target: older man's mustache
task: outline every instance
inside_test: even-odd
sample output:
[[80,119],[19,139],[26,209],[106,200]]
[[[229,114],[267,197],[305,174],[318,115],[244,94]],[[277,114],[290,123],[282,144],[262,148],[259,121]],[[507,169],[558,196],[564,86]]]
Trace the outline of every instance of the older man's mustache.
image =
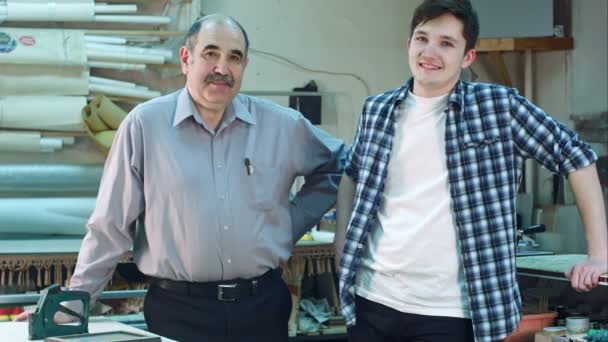
[[205,80],[206,83],[217,82],[219,81],[227,83],[230,88],[234,85],[234,79],[229,75],[225,75],[217,73],[215,73],[207,76]]

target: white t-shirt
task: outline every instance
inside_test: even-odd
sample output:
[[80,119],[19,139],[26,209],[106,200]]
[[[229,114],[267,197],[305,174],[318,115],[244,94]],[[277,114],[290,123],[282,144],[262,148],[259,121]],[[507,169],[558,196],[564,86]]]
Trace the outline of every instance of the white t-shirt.
[[395,123],[395,134],[382,201],[378,213],[378,226],[370,232],[363,258],[357,272],[356,294],[403,312],[425,315],[470,318],[463,271],[458,250],[454,221],[452,215],[445,155],[445,126],[448,95],[431,98],[418,97],[410,92],[398,111]]

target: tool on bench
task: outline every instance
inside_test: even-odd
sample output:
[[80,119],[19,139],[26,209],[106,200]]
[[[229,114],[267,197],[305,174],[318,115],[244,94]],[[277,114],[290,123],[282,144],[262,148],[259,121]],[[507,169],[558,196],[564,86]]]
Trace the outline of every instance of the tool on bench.
[[[89,293],[82,291],[66,290],[62,290],[59,285],[55,284],[45,290],[40,297],[35,310],[28,318],[28,323],[29,339],[31,340],[63,335],[67,335],[88,333],[88,316],[90,300]],[[78,318],[79,324],[75,323],[59,324],[55,323],[54,317],[57,312],[62,312],[70,316]],[[84,314],[80,314],[68,308],[61,304],[63,302],[81,300]]]

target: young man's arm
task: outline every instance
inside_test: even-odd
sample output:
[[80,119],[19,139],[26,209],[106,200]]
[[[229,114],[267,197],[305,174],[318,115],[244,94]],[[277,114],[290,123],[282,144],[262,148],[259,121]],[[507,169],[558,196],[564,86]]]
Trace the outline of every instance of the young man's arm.
[[336,210],[336,228],[334,244],[335,252],[335,263],[336,269],[338,272],[346,238],[346,233],[348,225],[352,212],[355,195],[355,183],[348,175],[344,174],[342,177],[338,190]]
[[597,159],[597,155],[588,144],[581,140],[576,133],[549,116],[539,108],[524,98],[514,93],[511,97],[510,109],[513,115],[512,128],[514,140],[518,150],[523,157],[535,159],[546,168],[563,176],[567,176],[572,187],[583,223],[585,233],[588,244],[588,260],[572,268],[566,275],[571,281],[573,288],[579,291],[588,291],[597,285],[600,274],[608,271],[607,258],[608,248],[605,213],[602,205],[603,201],[596,169],[594,164]]
[[608,231],[606,220],[603,198],[595,164],[583,168],[572,172],[568,175],[568,179],[576,200],[577,207],[581,216],[584,228],[588,252],[588,258],[585,262],[575,265],[565,274],[570,280],[573,288],[578,291],[589,291],[598,285],[599,276],[604,273],[608,273]]

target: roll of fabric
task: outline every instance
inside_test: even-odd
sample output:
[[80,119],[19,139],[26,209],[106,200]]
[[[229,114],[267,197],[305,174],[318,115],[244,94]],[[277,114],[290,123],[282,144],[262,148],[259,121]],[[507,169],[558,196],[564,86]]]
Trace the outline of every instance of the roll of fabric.
[[98,115],[97,113],[93,111],[91,107],[87,105],[83,110],[83,119],[86,127],[93,132],[97,132],[109,130],[110,128]]
[[0,98],[0,127],[18,129],[84,132],[84,127],[80,113],[86,105],[86,98],[79,96],[9,96]]
[[108,151],[110,149],[116,134],[116,130],[110,130],[108,131],[104,131],[96,133],[95,134],[95,138],[98,143],[105,149]]
[[47,1],[49,0],[31,0],[25,1],[21,0],[7,0],[7,20],[14,21],[93,21],[95,17],[95,4],[93,0]]
[[126,117],[127,113],[121,108],[116,105],[111,100],[104,96],[96,96],[89,102],[89,106],[93,115],[95,114],[110,128],[114,130],[118,129],[122,120]]
[[51,196],[58,194],[66,195],[69,194],[77,194],[77,196],[96,196],[97,194],[103,169],[103,165],[99,164],[91,165],[61,164],[53,164],[49,165],[37,164],[0,164],[0,197],[19,196],[33,196],[42,194],[46,196]]
[[0,151],[17,152],[54,152],[63,148],[63,140],[61,137],[55,138],[41,137],[39,132],[30,132],[8,131],[0,131]]
[[88,81],[89,73],[87,66],[67,66],[63,67],[59,66],[8,64],[0,64],[0,96],[19,95],[88,95]]
[[97,145],[103,152],[107,154],[111,147],[116,131],[127,114],[127,113],[106,97],[102,95],[98,95],[85,106],[82,111],[82,117],[85,124],[85,129],[90,138],[95,141]]
[[73,235],[84,236],[86,223],[94,208],[95,204],[95,198],[91,197],[72,197],[70,198],[0,198],[0,233],[21,234],[52,234]]
[[[79,66],[84,67],[87,62],[84,35],[84,31],[80,30],[47,29],[29,28],[15,28],[1,27],[0,34],[4,40],[12,41],[12,49],[5,50],[4,53],[0,53],[0,63],[13,64],[69,66]],[[30,12],[35,6],[29,3],[22,6],[28,7]]]
[[40,132],[14,132],[0,131],[0,151],[34,152],[40,152]]

